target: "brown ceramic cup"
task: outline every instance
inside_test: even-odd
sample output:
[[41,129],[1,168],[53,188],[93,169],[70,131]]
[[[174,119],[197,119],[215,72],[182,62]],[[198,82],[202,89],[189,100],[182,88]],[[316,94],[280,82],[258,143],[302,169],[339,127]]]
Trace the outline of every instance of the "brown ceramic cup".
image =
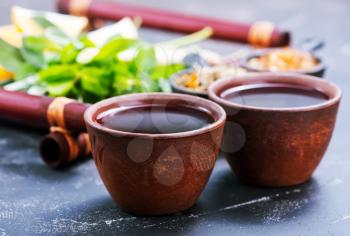
[[[209,87],[209,97],[224,108],[227,115],[222,148],[226,158],[238,179],[246,183],[264,186],[288,186],[300,184],[308,180],[322,159],[331,138],[335,123],[338,108],[341,96],[340,88],[331,83],[312,76],[294,74],[260,73],[240,77],[234,79],[217,81]],[[248,84],[260,84],[263,83],[284,83],[318,90],[327,96],[328,100],[312,106],[289,108],[267,108],[248,106],[230,102],[220,97],[223,92],[233,87]]]
[[[116,97],[105,100],[93,105],[87,109],[84,116],[92,146],[93,157],[101,178],[110,194],[119,207],[128,212],[141,215],[159,215],[179,212],[191,207],[196,201],[206,184],[214,166],[220,147],[226,114],[222,107],[211,101],[193,96],[177,94],[151,93],[147,94],[135,94]],[[132,106],[150,104],[178,106],[205,111],[212,118],[213,122],[197,130],[176,133],[154,134],[126,132],[110,129],[97,122],[98,115],[107,110],[123,106]]]

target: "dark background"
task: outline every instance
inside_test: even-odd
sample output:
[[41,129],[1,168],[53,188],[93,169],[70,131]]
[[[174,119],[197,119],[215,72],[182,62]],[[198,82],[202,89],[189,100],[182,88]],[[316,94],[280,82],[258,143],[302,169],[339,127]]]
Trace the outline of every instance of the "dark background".
[[[0,124],[0,236],[10,235],[55,234],[154,234],[167,233],[171,234],[228,235],[349,235],[350,225],[350,148],[349,139],[350,127],[348,123],[350,119],[349,75],[348,70],[350,66],[350,1],[343,0],[329,1],[312,0],[306,1],[299,0],[279,1],[267,0],[263,1],[201,0],[167,0],[124,1],[214,17],[241,21],[270,20],[293,31],[293,41],[297,42],[309,36],[321,38],[326,41],[326,48],[320,52],[329,67],[325,79],[335,82],[343,89],[343,96],[335,132],[327,153],[311,181],[303,185],[290,188],[271,189],[251,187],[238,183],[223,159],[219,159],[207,187],[195,207],[184,213],[163,217],[136,217],[120,211],[112,201],[100,180],[92,160],[64,171],[49,170],[39,159],[38,143],[42,134],[5,124]],[[0,24],[10,23],[10,6],[14,4],[35,9],[55,10],[54,1],[42,0],[0,0]],[[231,53],[241,45],[220,41],[208,40],[202,46],[226,54]],[[178,34],[145,29],[141,35],[148,40],[157,41],[174,37]]]

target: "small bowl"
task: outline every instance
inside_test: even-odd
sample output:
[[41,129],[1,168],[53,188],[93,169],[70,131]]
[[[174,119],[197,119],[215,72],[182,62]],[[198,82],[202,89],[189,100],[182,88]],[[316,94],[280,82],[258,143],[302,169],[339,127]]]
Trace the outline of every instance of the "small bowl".
[[[261,56],[275,50],[281,50],[279,49],[261,49],[263,50],[258,50],[254,51],[247,56],[242,58],[241,61],[240,65],[248,71],[251,72],[263,72],[278,73],[282,73],[280,72],[276,72],[254,68],[249,65],[248,61],[253,58]],[[324,75],[326,68],[326,67],[321,58],[311,53],[312,56],[317,60],[318,64],[314,67],[310,69],[306,70],[301,70],[303,69],[297,70],[292,70],[284,73],[292,73],[308,75],[314,76],[322,78]]]
[[[84,116],[92,147],[92,154],[101,179],[114,200],[120,208],[128,212],[140,215],[161,215],[179,212],[189,208],[194,204],[207,183],[219,151],[226,114],[220,106],[209,100],[187,95],[159,93],[150,93],[146,94],[133,94],[111,98],[97,103],[88,108]],[[97,122],[97,116],[107,110],[122,106],[153,104],[161,104],[165,105],[170,103],[173,105],[196,109],[201,109],[207,112],[213,119],[213,123],[199,129],[185,132],[164,134],[156,134],[136,133],[113,130],[103,126]]]
[[[209,97],[223,107],[227,114],[227,121],[225,127],[222,149],[226,158],[237,177],[243,182],[256,185],[277,187],[301,184],[309,180],[322,158],[329,144],[335,124],[339,104],[341,97],[341,92],[339,88],[331,83],[312,76],[284,73],[261,73],[244,76],[239,78],[216,81],[209,88]],[[233,87],[247,84],[252,85],[262,83],[271,83],[296,85],[318,90],[329,97],[327,101],[311,106],[287,108],[267,108],[244,105],[230,102],[220,97],[221,93]]]
[[196,96],[204,98],[208,98],[208,94],[205,92],[201,92],[192,90],[185,87],[177,84],[176,81],[178,78],[193,71],[193,69],[186,69],[186,70],[179,72],[175,74],[170,78],[170,82],[173,92],[179,93]]

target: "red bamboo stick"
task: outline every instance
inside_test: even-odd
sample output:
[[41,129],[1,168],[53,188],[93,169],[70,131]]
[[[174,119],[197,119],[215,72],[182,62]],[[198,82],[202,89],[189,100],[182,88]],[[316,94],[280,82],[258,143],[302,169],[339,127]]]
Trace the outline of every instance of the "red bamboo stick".
[[[65,134],[61,132],[53,131],[47,135],[41,140],[40,147],[40,151],[41,157],[45,164],[53,168],[62,168],[68,166],[77,161],[88,157],[91,153],[90,142],[86,133],[82,133],[78,135]],[[72,145],[74,145],[75,151],[72,150]],[[70,142],[74,142],[71,145]]]
[[[7,120],[35,128],[44,129],[49,129],[50,125],[48,118],[48,110],[50,105],[55,99],[43,96],[36,96],[21,92],[12,92],[0,89],[0,119]],[[74,101],[65,105],[64,104],[63,114],[65,129],[73,133],[80,133],[86,131],[83,115],[88,105]]]
[[158,9],[154,9],[145,7],[119,3],[93,0],[58,0],[58,8],[60,12],[78,15],[85,15],[92,18],[98,18],[110,20],[119,20],[124,17],[141,17],[144,26],[187,33],[191,33],[208,26],[212,28],[214,32],[214,37],[222,39],[245,43],[250,43],[259,46],[273,47],[280,46],[285,46],[289,44],[290,38],[290,34],[285,31],[281,31],[269,23],[248,24],[242,23],[189,15]]

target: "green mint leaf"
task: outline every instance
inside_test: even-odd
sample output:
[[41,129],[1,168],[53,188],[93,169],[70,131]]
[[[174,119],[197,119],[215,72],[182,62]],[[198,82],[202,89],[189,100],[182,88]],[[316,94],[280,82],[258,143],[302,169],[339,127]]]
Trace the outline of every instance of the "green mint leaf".
[[50,84],[51,83],[58,83],[63,82],[70,81],[74,80],[77,74],[78,69],[77,65],[54,65],[52,66],[51,66],[46,69],[41,70],[39,73],[40,81]]
[[138,52],[136,57],[135,57],[133,61],[135,68],[138,73],[138,74],[143,75],[147,74],[148,75],[153,69],[156,65],[156,58],[154,48],[149,45],[142,45],[144,46],[138,48]]
[[185,65],[181,64],[173,64],[171,65],[164,65],[156,66],[151,74],[151,78],[155,80],[161,79],[161,78],[165,79],[169,79],[172,74],[173,76],[173,74],[183,70],[185,69]]
[[27,64],[26,64],[20,52],[20,50],[12,46],[6,42],[4,40],[0,39],[0,65],[1,65],[8,70],[16,74],[16,78],[20,79],[24,77],[28,73],[25,73],[31,71],[35,70],[32,68]]
[[[96,47],[96,46],[87,36],[83,34],[84,35],[82,35],[76,40],[72,42],[75,42],[80,45],[75,45],[75,47],[79,50],[84,49],[82,48],[92,47]],[[80,46],[80,48],[78,47]]]
[[132,75],[131,74],[127,75],[127,74],[120,74],[114,77],[113,85],[114,95],[118,95],[125,94],[142,92],[141,81]]
[[48,39],[56,43],[61,46],[65,46],[67,44],[71,42],[71,39],[62,32],[59,28],[55,27],[50,27],[44,30],[44,36]]
[[158,92],[159,90],[159,88],[157,82],[153,80],[147,76],[142,76],[141,81],[142,88],[142,92]]
[[73,43],[69,43],[62,49],[61,54],[61,63],[64,64],[69,64],[74,63],[79,52],[75,47]]
[[37,69],[30,64],[28,63],[23,63],[20,68],[16,71],[15,72],[15,80],[21,80],[29,76],[33,75],[37,73]]
[[116,54],[124,50],[133,46],[138,42],[132,39],[128,39],[120,37],[115,37],[111,39],[103,46],[102,47],[99,52],[94,58],[93,60],[96,61],[102,61],[107,60],[116,56]]
[[75,81],[73,80],[69,81],[53,83],[49,83],[47,86],[47,89],[49,96],[57,97],[58,96],[67,96],[69,92],[73,89]]
[[33,20],[43,28],[45,29],[49,27],[56,27],[57,29],[57,26],[50,21],[45,17],[41,15],[37,15],[31,18]]
[[46,65],[44,57],[42,52],[40,50],[39,52],[37,51],[31,50],[24,47],[23,46],[20,50],[22,57],[33,66],[39,69],[42,68]]
[[112,77],[111,73],[106,70],[102,68],[92,67],[84,67],[79,71],[79,75],[82,89],[90,93],[100,97],[103,98],[107,96],[110,92],[111,84],[112,86]]
[[50,50],[55,51],[59,51],[63,48],[60,45],[44,36],[34,36],[28,35],[30,36],[25,36],[23,39],[23,47],[30,50],[35,51],[39,51]]

